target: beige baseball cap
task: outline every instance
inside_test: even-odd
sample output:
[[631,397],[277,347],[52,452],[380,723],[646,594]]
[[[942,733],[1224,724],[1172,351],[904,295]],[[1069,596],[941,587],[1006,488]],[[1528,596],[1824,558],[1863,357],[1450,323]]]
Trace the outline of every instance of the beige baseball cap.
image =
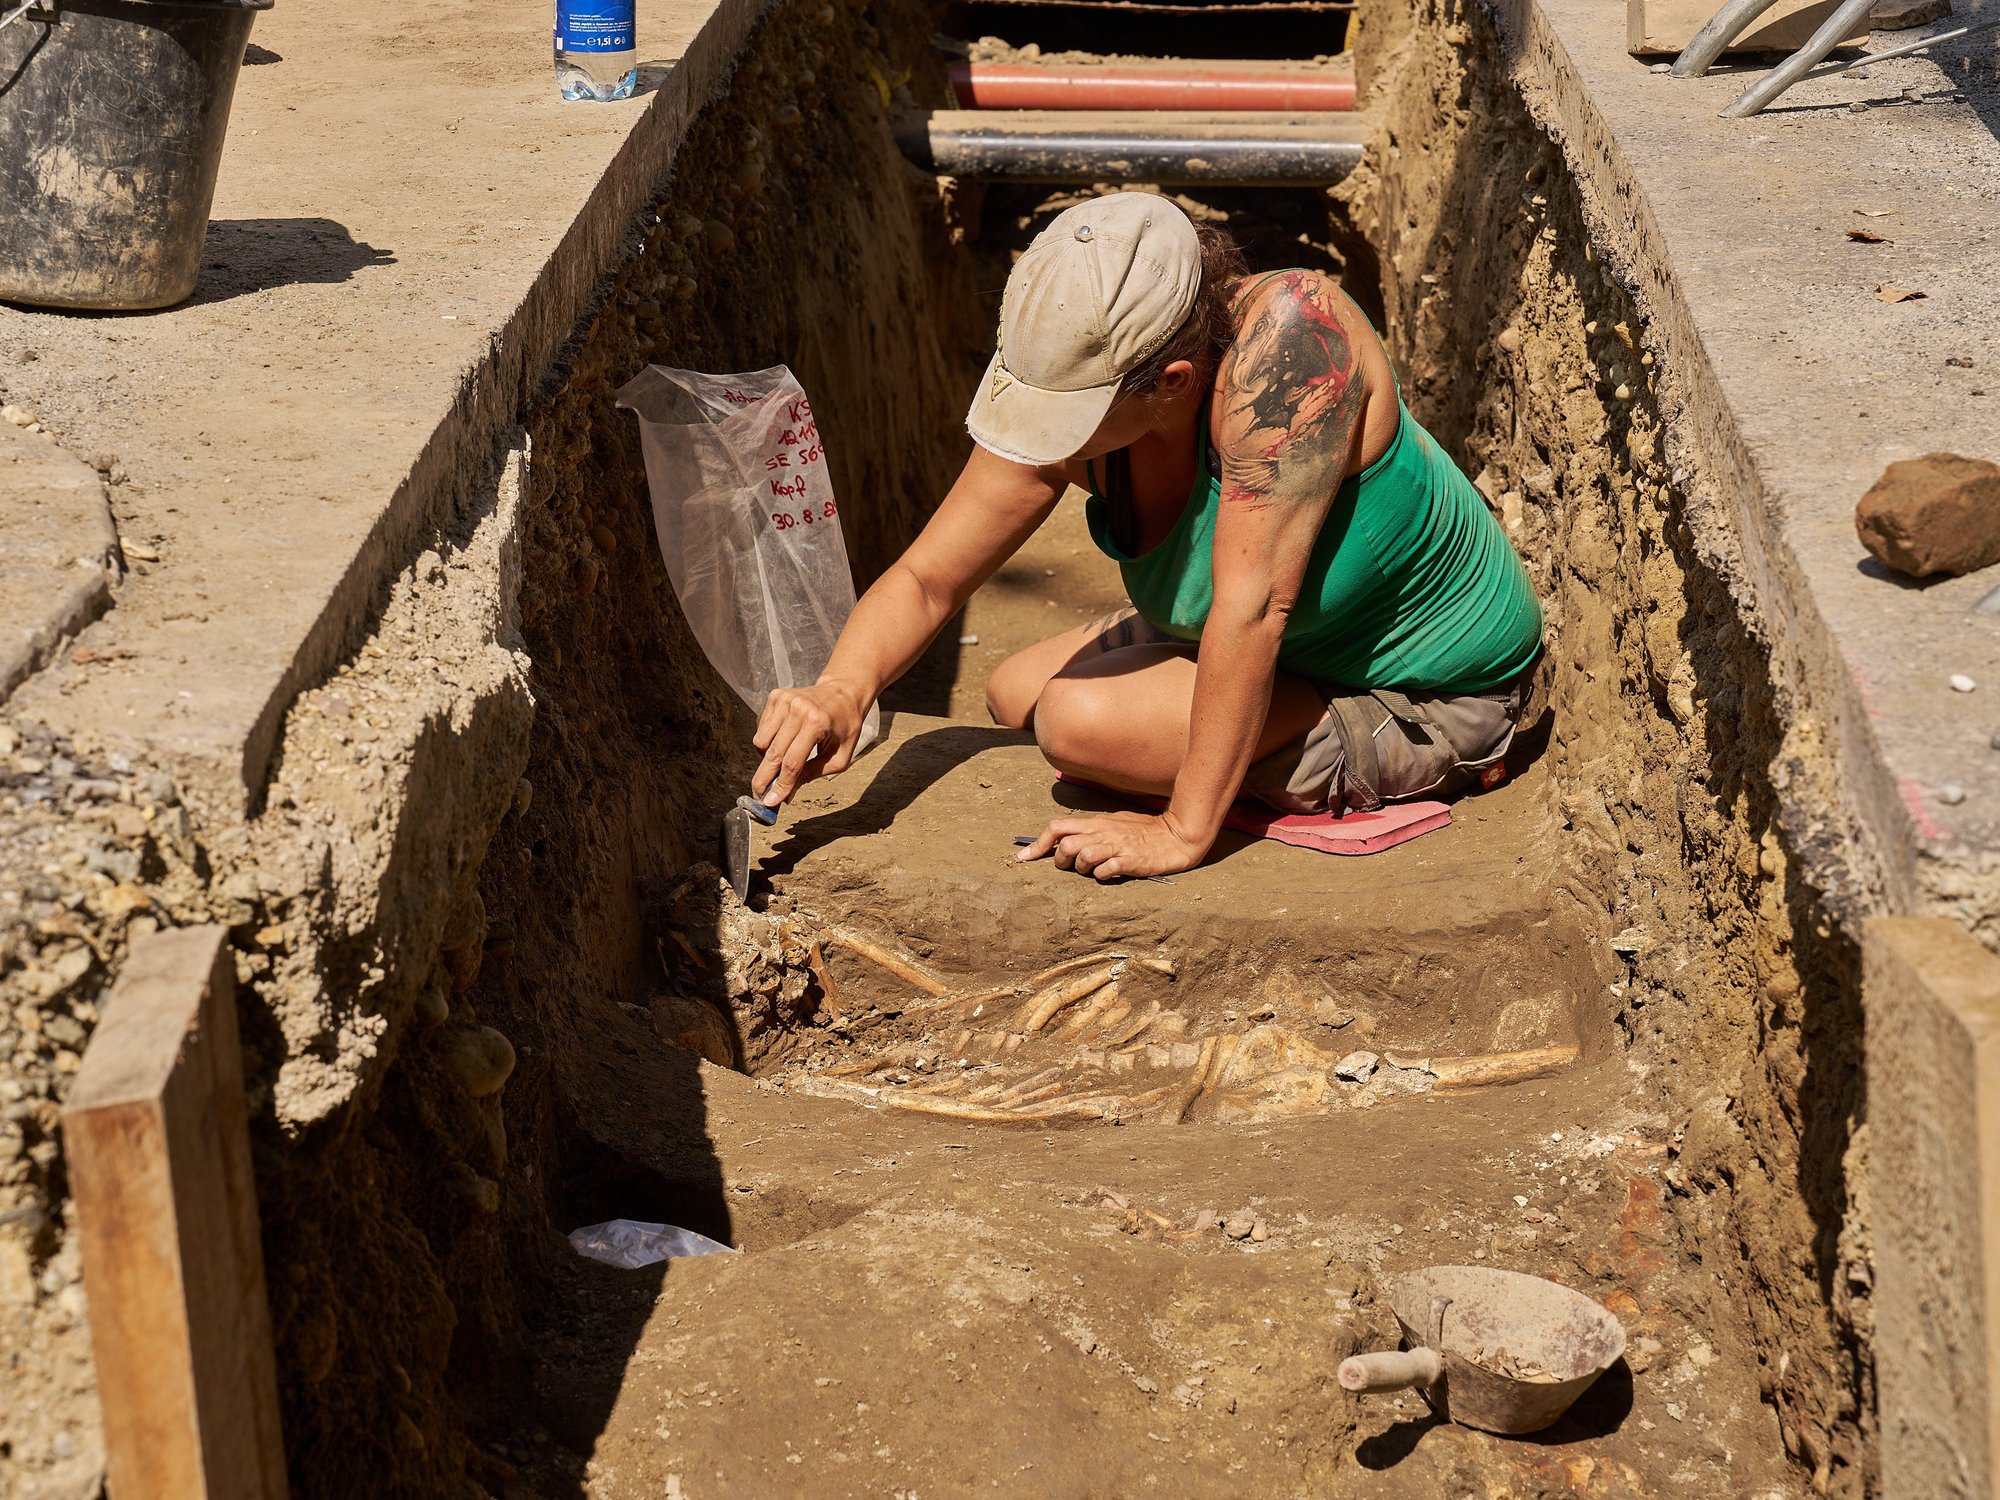
[[1063,211],[1039,234],[1015,264],[1004,291],[996,351],[968,413],[967,429],[978,444],[1007,459],[1040,466],[1065,460],[1085,445],[1116,399],[1120,382],[1179,330],[1193,308],[1200,287],[1201,251],[1195,225],[1175,204],[1151,193],[1111,193]]

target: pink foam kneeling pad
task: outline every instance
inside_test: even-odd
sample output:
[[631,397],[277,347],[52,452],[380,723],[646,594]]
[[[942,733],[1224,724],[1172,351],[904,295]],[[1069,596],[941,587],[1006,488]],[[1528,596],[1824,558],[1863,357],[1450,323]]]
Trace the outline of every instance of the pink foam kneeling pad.
[[[1353,856],[1377,853],[1446,826],[1452,820],[1448,804],[1434,801],[1414,801],[1389,804],[1373,812],[1349,811],[1339,817],[1330,812],[1310,814],[1283,814],[1255,801],[1237,801],[1225,817],[1224,825],[1231,830],[1325,853]],[[1166,798],[1120,793],[1081,779],[1059,774],[1058,781],[1088,787],[1158,811],[1166,806]]]

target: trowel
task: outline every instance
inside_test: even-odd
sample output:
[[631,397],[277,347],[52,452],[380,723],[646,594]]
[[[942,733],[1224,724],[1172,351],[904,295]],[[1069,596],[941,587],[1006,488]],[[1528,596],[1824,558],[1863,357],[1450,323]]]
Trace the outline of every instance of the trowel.
[[747,900],[753,823],[772,828],[777,821],[779,811],[744,793],[723,816],[720,832],[721,868],[740,902]]

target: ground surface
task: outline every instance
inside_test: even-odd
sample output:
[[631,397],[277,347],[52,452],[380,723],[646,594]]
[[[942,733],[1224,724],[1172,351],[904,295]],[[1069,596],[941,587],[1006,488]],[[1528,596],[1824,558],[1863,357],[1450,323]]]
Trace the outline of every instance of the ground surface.
[[[545,1434],[516,1433],[497,1447],[525,1492],[643,1495],[1633,1495],[1793,1493],[1747,1347],[1696,1330],[1709,1287],[1671,1246],[1659,1202],[1675,1145],[1605,1019],[1612,961],[1562,896],[1558,836],[1537,772],[1459,810],[1454,826],[1383,856],[1349,861],[1239,840],[1176,881],[1101,887],[1043,864],[1015,865],[1009,838],[1056,810],[1046,769],[1024,735],[904,713],[850,776],[811,789],[780,826],[759,871],[806,921],[826,912],[971,987],[1103,948],[1173,958],[1177,976],[1150,975],[1151,997],[1178,1019],[1167,1042],[1281,1029],[1324,1051],[1441,1054],[1581,1042],[1576,1063],[1511,1088],[1408,1094],[1392,1067],[1297,1117],[1221,1124],[1227,1100],[1202,1099],[1187,1123],[996,1125],[914,1115],[860,1090],[920,1091],[957,1032],[982,1026],[962,1009],[925,1029],[918,991],[860,961],[839,964],[841,1002],[855,1023],[819,1033],[813,1056],[757,1080],[703,1066],[703,1146],[721,1170],[728,1231],[747,1253],[628,1273],[583,1264],[547,1323]],[[1553,1433],[1512,1443],[1434,1421],[1413,1397],[1350,1399],[1332,1380],[1341,1357],[1396,1342],[1387,1289],[1396,1274],[1434,1263],[1484,1263],[1545,1274],[1590,1291],[1627,1324],[1632,1352]],[[968,611],[988,655],[1017,646],[1064,611],[1043,604],[1052,569],[1084,603],[1116,587],[1063,514]],[[643,1182],[687,1173],[686,1121],[660,1121],[645,1102],[661,1081],[658,1039],[637,1013],[628,1038],[599,1050],[608,1116],[593,1126]],[[1082,1049],[1054,1024],[1039,1063]],[[863,1080],[847,1099],[813,1097],[837,1075]]]

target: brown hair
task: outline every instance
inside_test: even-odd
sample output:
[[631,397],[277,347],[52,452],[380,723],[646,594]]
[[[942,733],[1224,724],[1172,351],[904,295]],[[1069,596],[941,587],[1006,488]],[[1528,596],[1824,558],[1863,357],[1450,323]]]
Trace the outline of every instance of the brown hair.
[[1201,255],[1200,282],[1193,307],[1181,326],[1160,347],[1121,379],[1121,394],[1144,396],[1154,390],[1167,367],[1179,360],[1191,361],[1199,370],[1212,370],[1236,337],[1232,306],[1236,282],[1249,273],[1245,257],[1228,231],[1205,225],[1196,225]]

